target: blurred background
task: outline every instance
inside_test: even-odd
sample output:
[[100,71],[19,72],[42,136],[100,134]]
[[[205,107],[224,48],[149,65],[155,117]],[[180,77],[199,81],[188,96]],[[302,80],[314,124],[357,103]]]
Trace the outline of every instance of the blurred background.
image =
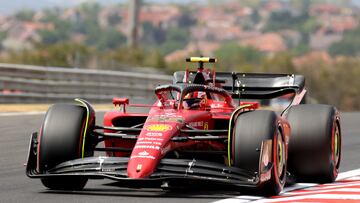
[[[219,71],[296,73],[306,75],[307,85],[312,98],[317,102],[332,104],[346,111],[360,110],[360,0],[227,0],[223,1],[209,0],[192,1],[188,0],[108,0],[104,1],[86,0],[38,0],[34,1],[20,0],[0,0],[0,63],[33,65],[49,67],[62,67],[76,69],[131,71],[170,75],[174,70],[183,70],[189,65],[185,63],[184,57],[199,55],[214,56],[220,60],[213,68]],[[2,95],[9,94],[4,86]]]

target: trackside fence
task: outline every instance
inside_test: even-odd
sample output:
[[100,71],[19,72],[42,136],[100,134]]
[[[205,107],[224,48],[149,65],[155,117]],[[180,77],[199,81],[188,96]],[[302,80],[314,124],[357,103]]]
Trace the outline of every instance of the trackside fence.
[[154,89],[157,85],[171,83],[171,76],[153,74],[113,71],[97,70],[70,68],[48,67],[31,66],[27,65],[3,64],[0,63],[0,103],[50,103],[64,101],[69,101],[75,98],[82,98],[92,102],[103,103],[109,103],[113,97],[120,97],[143,98],[150,99],[154,97]]

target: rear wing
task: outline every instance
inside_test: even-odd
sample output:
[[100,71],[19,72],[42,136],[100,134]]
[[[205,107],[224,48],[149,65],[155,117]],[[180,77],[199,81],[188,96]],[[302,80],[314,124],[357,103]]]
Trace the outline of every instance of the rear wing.
[[[213,75],[216,77],[215,82],[231,94],[235,99],[241,95],[241,98],[254,99],[269,99],[281,96],[290,93],[294,93],[298,94],[304,89],[305,83],[305,78],[303,75],[287,74],[279,74],[257,73],[216,72],[215,74],[210,74],[210,79],[208,79],[208,83],[213,81]],[[178,71],[174,73],[174,83],[183,83],[184,81],[185,71]],[[189,72],[189,81],[193,81],[191,76],[196,74],[196,72]]]
[[303,89],[305,85],[305,78],[303,75],[285,74],[276,74],[254,73],[232,73],[220,72],[216,74],[216,79],[223,82],[222,87],[226,90],[230,92],[234,95],[238,95],[240,94],[242,98],[255,99],[273,98],[290,93],[300,93]]

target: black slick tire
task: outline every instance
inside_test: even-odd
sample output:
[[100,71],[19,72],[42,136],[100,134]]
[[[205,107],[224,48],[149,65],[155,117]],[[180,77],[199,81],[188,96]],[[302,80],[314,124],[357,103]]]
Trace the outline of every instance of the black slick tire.
[[[86,137],[85,132],[89,133],[90,126],[94,121],[89,121],[87,111],[85,107],[79,105],[67,104],[56,104],[51,106],[47,112],[42,127],[39,138],[38,157],[38,169],[40,173],[45,173],[57,165],[63,162],[91,155],[92,153],[89,147],[91,144],[88,136]],[[49,178],[42,178],[41,181],[44,186],[50,189],[61,190],[80,190],[87,184],[87,179],[79,177],[59,178],[51,177]],[[82,146],[85,138],[87,142],[85,142],[86,146]]]
[[[232,145],[231,149],[232,151],[233,165],[239,168],[246,170],[255,174],[259,172],[259,165],[261,154],[261,149],[263,141],[271,140],[272,145],[271,160],[268,160],[273,163],[273,167],[271,169],[271,175],[270,179],[263,182],[259,189],[253,192],[265,196],[271,196],[279,194],[282,190],[286,181],[286,166],[284,138],[279,127],[278,118],[274,111],[257,110],[255,111],[245,112],[239,115],[235,122],[232,139]],[[281,153],[282,157],[280,161],[279,157],[279,153]],[[278,151],[281,147],[281,152]]]
[[297,182],[303,182],[326,183],[334,182],[338,174],[341,157],[341,137],[340,120],[339,115],[335,107],[327,105],[313,104],[307,104],[290,107],[287,116],[291,129],[291,133],[289,145],[289,155],[288,164],[289,172],[295,176]]

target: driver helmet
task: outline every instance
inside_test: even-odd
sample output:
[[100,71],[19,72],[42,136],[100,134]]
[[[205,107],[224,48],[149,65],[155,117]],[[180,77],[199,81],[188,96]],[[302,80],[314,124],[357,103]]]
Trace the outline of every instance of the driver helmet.
[[188,100],[183,102],[183,105],[185,109],[188,109],[198,107],[205,107],[207,103],[207,97],[206,92],[201,91],[197,91],[195,92],[189,93],[183,98],[186,99],[190,99]]

